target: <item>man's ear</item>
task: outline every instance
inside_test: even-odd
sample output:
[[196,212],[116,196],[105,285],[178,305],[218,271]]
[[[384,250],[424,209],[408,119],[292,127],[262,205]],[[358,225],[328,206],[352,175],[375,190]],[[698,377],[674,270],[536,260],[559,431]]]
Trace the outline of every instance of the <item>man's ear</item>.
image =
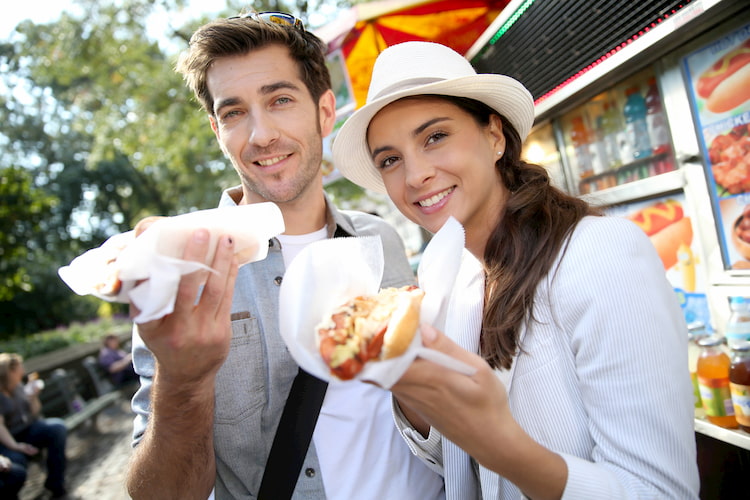
[[219,138],[218,125],[214,116],[209,114],[208,116],[211,128],[218,139]]
[[230,157],[228,153],[225,149],[220,137],[220,130],[217,122],[215,116],[211,115],[208,115],[209,120],[211,128],[214,133],[220,148],[225,157],[225,158],[229,159]]
[[328,89],[321,96],[318,103],[318,110],[320,128],[322,137],[328,136],[333,130],[336,120],[336,103],[335,96],[332,90]]

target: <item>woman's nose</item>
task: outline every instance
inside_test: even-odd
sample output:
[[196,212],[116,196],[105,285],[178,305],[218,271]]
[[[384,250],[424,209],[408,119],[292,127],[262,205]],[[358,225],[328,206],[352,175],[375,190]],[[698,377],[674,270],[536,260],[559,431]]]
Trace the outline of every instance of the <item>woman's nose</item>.
[[435,175],[435,168],[430,162],[425,159],[412,159],[411,161],[407,161],[405,167],[407,185],[414,187],[419,187],[423,185]]

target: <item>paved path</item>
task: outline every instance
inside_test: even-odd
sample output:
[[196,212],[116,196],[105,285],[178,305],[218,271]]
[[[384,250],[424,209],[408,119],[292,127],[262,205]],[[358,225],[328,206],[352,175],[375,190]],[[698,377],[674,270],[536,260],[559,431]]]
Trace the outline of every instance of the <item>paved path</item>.
[[[130,445],[133,417],[127,398],[99,413],[97,429],[86,423],[68,436],[67,452],[68,461],[67,484],[70,498],[84,500],[131,500],[124,487],[125,472],[131,449]],[[20,500],[46,500],[49,496],[43,487],[44,475],[42,468],[35,461],[30,467],[27,482],[20,494]]]

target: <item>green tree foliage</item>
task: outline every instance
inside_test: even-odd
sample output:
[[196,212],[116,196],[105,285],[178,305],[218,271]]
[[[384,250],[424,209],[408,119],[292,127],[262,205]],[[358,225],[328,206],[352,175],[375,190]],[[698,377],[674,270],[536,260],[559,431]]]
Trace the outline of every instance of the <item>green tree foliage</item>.
[[11,167],[3,170],[0,179],[0,250],[0,301],[6,301],[13,298],[18,293],[30,291],[28,268],[33,266],[32,258],[37,243],[28,239],[28,235],[40,232],[45,228],[46,222],[57,200],[33,185],[32,175],[25,168]]
[[[110,235],[130,229],[142,217],[155,214],[169,215],[216,206],[219,190],[237,183],[235,172],[221,154],[206,117],[174,69],[178,53],[186,47],[191,32],[208,19],[195,19],[181,26],[168,19],[157,41],[147,31],[146,18],[156,10],[177,11],[187,0],[77,0],[86,16],[65,15],[50,24],[21,23],[12,37],[0,43],[0,157],[0,337],[29,333],[94,317],[102,304],[96,298],[75,296],[57,276],[57,269],[88,248],[98,246]],[[310,13],[357,3],[343,0],[228,2],[226,16],[245,9],[292,11],[307,21]],[[113,312],[125,312],[124,307],[115,307]]]

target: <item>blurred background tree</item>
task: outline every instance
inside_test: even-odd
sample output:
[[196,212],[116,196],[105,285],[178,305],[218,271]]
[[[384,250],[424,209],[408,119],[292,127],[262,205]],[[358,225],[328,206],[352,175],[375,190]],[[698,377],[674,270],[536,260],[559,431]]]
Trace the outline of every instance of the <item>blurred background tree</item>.
[[[181,26],[168,21],[157,41],[149,35],[144,21],[159,8],[169,12],[183,7],[187,0],[77,0],[86,16],[77,17],[66,12],[55,22],[40,25],[26,20],[17,26],[14,35],[0,44],[0,184],[0,339],[93,318],[102,313],[126,313],[123,305],[102,306],[100,299],[75,296],[57,276],[57,269],[88,248],[100,245],[108,236],[130,229],[143,215],[169,215],[216,206],[220,190],[237,183],[236,174],[220,152],[206,117],[174,68],[177,55],[186,47],[190,34],[209,18],[196,18]],[[334,11],[359,2],[338,0],[296,1],[227,2],[226,15],[232,15],[249,6],[256,10],[281,10],[295,13],[307,21],[315,11]],[[350,198],[362,194],[345,185],[334,192]]]

